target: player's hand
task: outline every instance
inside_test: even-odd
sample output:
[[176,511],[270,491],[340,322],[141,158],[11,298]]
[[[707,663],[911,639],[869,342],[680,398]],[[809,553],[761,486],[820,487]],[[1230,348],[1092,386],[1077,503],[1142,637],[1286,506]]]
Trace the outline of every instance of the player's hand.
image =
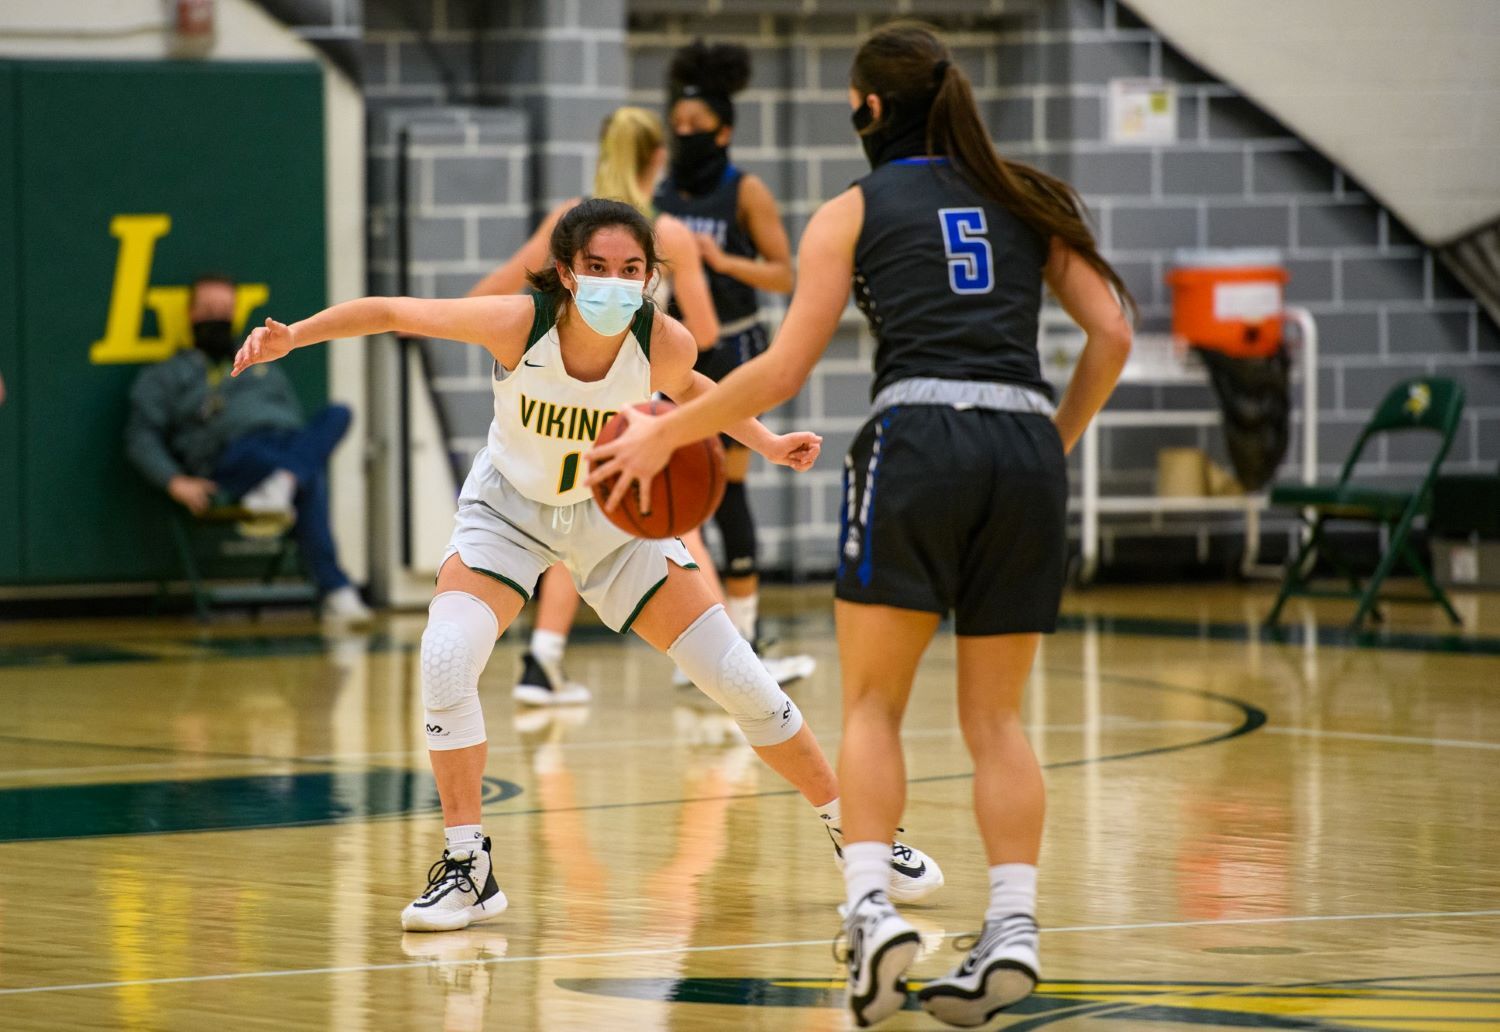
[[236,376],[252,365],[273,361],[290,353],[294,346],[290,327],[267,317],[264,325],[252,331],[236,354],[231,375]]
[[195,515],[201,515],[211,507],[213,495],[217,490],[217,484],[211,480],[185,475],[178,475],[171,478],[167,485],[167,491],[172,498]]
[[773,463],[790,467],[798,472],[805,472],[813,466],[821,451],[822,438],[817,434],[804,431],[775,436],[770,446],[762,454]]
[[591,486],[616,477],[605,505],[606,511],[613,511],[633,484],[638,484],[643,512],[648,511],[652,480],[668,463],[674,449],[654,428],[660,418],[627,406],[619,411],[628,423],[624,432],[606,444],[597,445],[586,454],[591,467],[586,483]]
[[721,267],[726,257],[725,253],[714,238],[704,233],[698,232],[695,236],[701,256],[705,265],[715,271],[722,271]]

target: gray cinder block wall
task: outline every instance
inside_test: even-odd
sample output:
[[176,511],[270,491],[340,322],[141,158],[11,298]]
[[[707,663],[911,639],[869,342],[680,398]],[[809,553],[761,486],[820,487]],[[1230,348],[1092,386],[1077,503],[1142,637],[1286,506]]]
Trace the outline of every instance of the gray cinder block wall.
[[[591,179],[600,122],[617,105],[624,76],[624,8],[620,0],[526,0],[503,4],[480,0],[366,0],[363,63],[364,87],[371,118],[369,157],[371,290],[429,296],[462,296],[484,275],[515,252],[544,212],[561,200],[584,193]],[[466,469],[489,421],[489,369],[479,349],[437,340],[422,345],[457,472]]]
[[[1334,167],[1235,92],[1184,58],[1119,0],[738,0],[363,0],[362,65],[370,110],[371,289],[393,290],[399,282],[395,198],[405,130],[409,228],[405,283],[415,293],[456,294],[510,253],[552,203],[587,190],[599,120],[624,98],[660,109],[669,52],[698,35],[744,42],[755,56],[755,77],[739,100],[735,160],[763,177],[780,199],[794,244],[811,211],[866,169],[849,124],[844,85],[858,37],[889,15],[917,13],[942,27],[976,87],[1001,152],[1069,178],[1086,196],[1103,243],[1142,303],[1142,329],[1165,330],[1170,306],[1163,278],[1177,246],[1271,245],[1284,249],[1292,276],[1289,298],[1314,310],[1323,338],[1321,429],[1323,472],[1331,475],[1382,392],[1395,379],[1417,373],[1455,376],[1468,388],[1469,406],[1450,463],[1454,469],[1492,469],[1500,456],[1500,332],[1405,228]],[[806,391],[771,421],[823,431],[827,456],[815,472],[800,477],[758,467],[751,480],[769,568],[815,572],[832,568],[842,454],[865,412],[872,342],[851,312]],[[1119,148],[1104,141],[1107,80],[1148,74],[1179,83],[1180,140],[1172,146]],[[1149,490],[1157,447],[1193,443],[1222,455],[1217,431],[1112,430],[1103,435],[1106,490]],[[482,372],[461,345],[433,343],[430,356],[456,452],[483,435]],[[1179,408],[1206,405],[1205,390],[1125,387],[1114,404],[1134,408]],[[1422,463],[1409,441],[1375,454],[1375,474],[1409,477]],[[1232,540],[1237,520],[1168,520],[1186,544],[1204,530]],[[1153,528],[1110,522],[1105,527],[1133,533]],[[346,2],[338,28],[347,34],[351,14]],[[497,107],[509,111],[510,123],[494,122]],[[766,299],[773,322],[782,302]]]
[[[1321,338],[1320,466],[1325,477],[1334,474],[1375,404],[1395,379],[1414,374],[1450,375],[1465,385],[1470,403],[1448,464],[1454,469],[1493,469],[1500,456],[1500,332],[1426,248],[1344,174],[1233,90],[1190,62],[1118,0],[1044,0],[1033,12],[982,4],[922,4],[919,14],[939,24],[976,88],[1000,152],[1064,176],[1085,195],[1101,242],[1141,302],[1142,330],[1168,330],[1171,300],[1163,279],[1178,247],[1274,246],[1284,251],[1292,277],[1287,297],[1316,314]],[[778,191],[794,241],[810,212],[866,169],[848,122],[847,73],[859,36],[884,18],[889,5],[833,2],[794,5],[799,13],[776,15],[774,4],[736,3],[724,14],[693,14],[697,4],[641,0],[631,4],[632,99],[659,104],[670,50],[700,35],[745,43],[756,60],[751,86],[740,98],[734,157]],[[755,473],[757,510],[767,524],[786,514],[767,534],[774,560],[812,570],[830,569],[837,526],[839,462],[824,460],[816,472],[792,480],[773,470]],[[826,360],[793,408],[793,421],[823,431],[829,459],[836,459],[866,412],[871,342],[858,320],[847,319]],[[1179,142],[1167,147],[1121,147],[1106,142],[1106,97],[1110,78],[1160,76],[1179,84]],[[1224,459],[1217,429],[1108,429],[1101,435],[1105,491],[1150,491],[1159,447],[1195,444]],[[1237,538],[1241,527],[1236,517],[1187,517],[1156,524],[1106,521],[1105,533],[1175,533],[1188,550],[1204,530]],[[1128,409],[1212,407],[1207,388],[1122,387],[1113,404]],[[1403,479],[1424,469],[1425,443],[1407,438],[1378,448],[1368,474]],[[1284,474],[1293,476],[1299,445],[1296,426]]]

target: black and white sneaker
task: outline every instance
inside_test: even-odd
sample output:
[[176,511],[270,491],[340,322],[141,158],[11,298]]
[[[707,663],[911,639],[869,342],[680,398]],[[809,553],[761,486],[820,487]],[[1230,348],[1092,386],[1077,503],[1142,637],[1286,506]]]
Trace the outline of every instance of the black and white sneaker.
[[[912,903],[922,901],[944,885],[945,878],[937,862],[920,850],[896,839],[892,844],[891,882],[888,892],[890,901],[897,903]],[[842,872],[845,864],[843,852],[835,828],[825,826],[834,845],[837,868]]]
[[401,919],[403,930],[426,932],[451,931],[494,918],[506,909],[508,902],[495,881],[490,853],[491,841],[487,836],[478,850],[453,852],[445,849],[443,857],[430,868],[427,887],[420,896],[403,910]]
[[862,1028],[870,1027],[903,1009],[907,1000],[906,970],[916,959],[922,947],[919,931],[898,914],[883,891],[875,890],[863,897],[846,916],[840,936],[847,944],[847,953],[840,958],[835,943],[835,957],[847,965],[846,1004],[856,1026]]
[[522,658],[523,667],[521,676],[513,689],[513,699],[525,705],[540,706],[580,705],[590,702],[591,692],[583,684],[566,680],[561,664],[544,664],[528,651]]
[[956,940],[957,947],[970,950],[963,963],[951,974],[927,983],[917,994],[922,1006],[929,1014],[950,1025],[966,1028],[978,1027],[1031,994],[1039,980],[1038,931],[1035,919],[1030,914],[1011,914],[997,921],[987,921],[976,942],[973,938]]

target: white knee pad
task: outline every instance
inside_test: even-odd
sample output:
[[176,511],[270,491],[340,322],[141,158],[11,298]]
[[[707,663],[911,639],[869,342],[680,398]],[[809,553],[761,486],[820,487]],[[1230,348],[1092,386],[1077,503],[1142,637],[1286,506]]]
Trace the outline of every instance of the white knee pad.
[[492,652],[499,630],[495,615],[481,599],[467,592],[450,591],[437,594],[429,608],[429,622],[422,636],[420,661],[422,696],[425,709],[425,729],[430,750],[452,750],[480,744],[487,739],[477,689],[478,679]]
[[800,711],[767,671],[749,644],[737,631],[720,604],[705,612],[668,648],[668,654],[703,693],[720,705],[739,724],[751,746],[772,746],[787,741],[801,729],[803,721]]

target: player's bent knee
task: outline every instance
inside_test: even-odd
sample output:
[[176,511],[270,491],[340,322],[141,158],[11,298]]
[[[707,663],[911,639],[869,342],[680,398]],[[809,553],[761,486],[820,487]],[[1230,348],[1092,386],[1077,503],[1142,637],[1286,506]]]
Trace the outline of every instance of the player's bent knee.
[[739,724],[751,746],[763,747],[781,744],[796,735],[803,725],[801,712],[766,670],[750,645],[735,629],[721,606],[716,605],[699,617],[668,649],[668,654],[702,691],[722,707]]
[[753,747],[768,747],[783,744],[796,736],[803,726],[804,721],[799,709],[791,699],[781,692],[781,705],[768,714],[757,716],[734,714],[734,719],[745,735],[746,741]]
[[478,696],[478,679],[494,647],[499,628],[493,612],[482,600],[466,592],[451,591],[438,594],[429,608],[429,623],[422,636],[420,660],[422,697],[425,709],[424,723],[430,749],[449,750],[480,744],[486,740],[482,711]]

